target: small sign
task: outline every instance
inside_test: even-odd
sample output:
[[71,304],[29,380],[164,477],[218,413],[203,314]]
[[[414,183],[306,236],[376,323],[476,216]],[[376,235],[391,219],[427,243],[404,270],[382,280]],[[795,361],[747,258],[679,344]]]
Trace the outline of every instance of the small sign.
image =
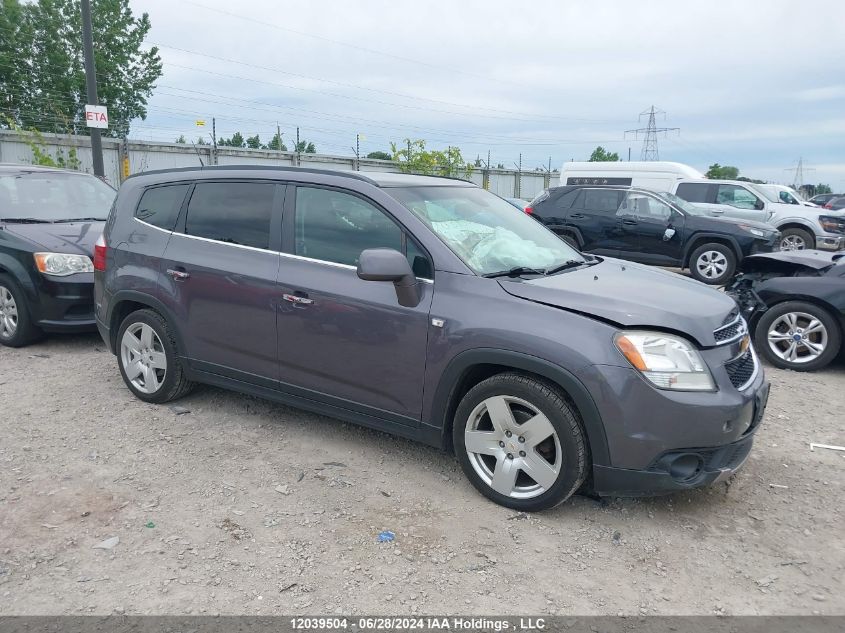
[[195,125],[196,123],[196,127],[204,127],[206,124],[205,120],[196,120]]
[[108,118],[107,107],[98,105],[99,106],[85,105],[85,112],[86,126],[96,128],[108,129]]

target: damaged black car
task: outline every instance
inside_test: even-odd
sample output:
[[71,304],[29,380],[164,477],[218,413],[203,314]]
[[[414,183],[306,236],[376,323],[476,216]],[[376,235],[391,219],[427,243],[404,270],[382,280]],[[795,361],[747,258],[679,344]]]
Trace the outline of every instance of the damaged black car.
[[840,354],[845,328],[845,252],[834,253],[804,250],[800,251],[786,251],[754,255],[744,259],[738,274],[725,291],[737,301],[752,333],[757,351],[774,366],[797,371],[812,371],[826,366]]

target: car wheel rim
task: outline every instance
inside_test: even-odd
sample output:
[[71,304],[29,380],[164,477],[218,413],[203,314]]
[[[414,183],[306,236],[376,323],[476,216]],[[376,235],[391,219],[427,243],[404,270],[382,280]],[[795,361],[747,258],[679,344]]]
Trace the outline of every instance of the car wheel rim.
[[767,334],[769,348],[776,356],[789,363],[796,364],[808,363],[818,358],[827,349],[828,341],[828,331],[822,322],[812,315],[804,312],[791,312],[778,317],[771,325]]
[[557,480],[561,472],[562,462],[562,452],[559,438],[551,422],[537,407],[522,399],[510,396],[501,395],[491,397],[478,404],[470,414],[466,423],[464,436],[466,451],[473,468],[483,482],[500,494],[515,499],[529,499],[547,492]]
[[155,393],[161,386],[165,378],[167,370],[167,360],[161,340],[152,327],[144,323],[134,323],[126,329],[121,340],[121,361],[124,372],[128,380],[135,388],[143,393],[150,394]]
[[18,328],[18,309],[14,298],[9,289],[0,285],[0,338],[9,339],[14,336]]
[[696,265],[697,269],[701,276],[710,279],[716,279],[722,276],[726,272],[728,265],[727,258],[724,254],[717,251],[706,251],[699,256]]
[[781,250],[803,250],[806,248],[806,244],[803,238],[797,235],[789,235],[782,238],[780,245]]

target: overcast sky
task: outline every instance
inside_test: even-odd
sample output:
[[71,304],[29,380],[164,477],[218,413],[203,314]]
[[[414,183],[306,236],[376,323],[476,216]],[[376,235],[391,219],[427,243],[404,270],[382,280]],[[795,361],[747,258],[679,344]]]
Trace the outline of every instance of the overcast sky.
[[791,184],[799,157],[805,162],[805,182],[825,182],[845,190],[845,4],[842,0],[678,2],[560,0],[556,2],[354,0],[131,0],[135,13],[148,12],[153,26],[147,43],[160,46],[165,69],[150,104],[149,117],[133,125],[132,137],[173,140],[181,134],[196,138],[195,120],[217,118],[218,136],[259,134],[263,142],[269,141],[278,123],[289,142],[298,124],[303,138],[314,141],[319,152],[351,155],[356,133],[363,134],[362,155],[408,137],[426,139],[430,148],[458,145],[468,159],[491,152],[492,162],[512,167],[521,151],[524,169],[588,158],[596,144],[638,160],[643,139],[625,131],[647,125],[638,114],[654,105],[667,113],[657,119],[658,126],[681,128],[659,139],[660,159],[684,162],[704,171],[713,162],[738,166],[743,175]]

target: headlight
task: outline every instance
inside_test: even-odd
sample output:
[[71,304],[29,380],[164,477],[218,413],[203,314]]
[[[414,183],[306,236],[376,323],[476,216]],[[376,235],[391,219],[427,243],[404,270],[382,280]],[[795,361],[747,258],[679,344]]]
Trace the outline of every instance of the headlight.
[[629,331],[618,334],[615,338],[616,346],[626,359],[652,383],[659,388],[684,391],[715,391],[715,385],[709,370],[698,352],[691,343],[682,338],[658,332],[642,331]]
[[57,276],[65,276],[77,273],[89,273],[94,271],[92,260],[88,256],[73,254],[49,253],[35,253],[34,256],[36,266],[41,273]]
[[755,228],[745,224],[739,224],[739,227],[745,230],[758,237],[766,237],[766,232],[762,230]]
[[819,222],[822,228],[827,232],[840,233],[845,233],[845,218],[830,216],[819,216]]

